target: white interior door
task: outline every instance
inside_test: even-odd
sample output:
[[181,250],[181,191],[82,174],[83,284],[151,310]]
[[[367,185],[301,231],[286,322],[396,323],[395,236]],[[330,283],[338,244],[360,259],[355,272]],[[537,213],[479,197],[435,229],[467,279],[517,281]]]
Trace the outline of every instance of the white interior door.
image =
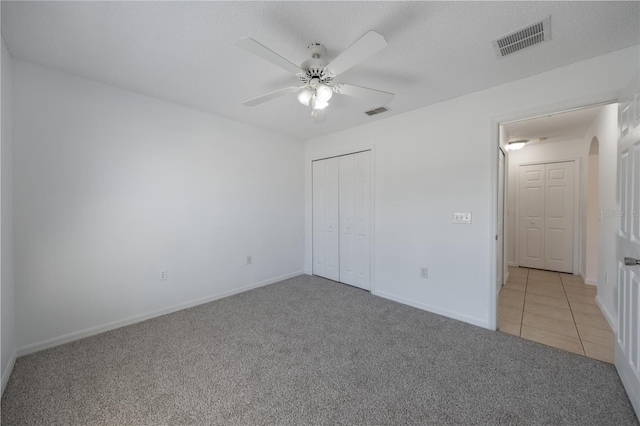
[[313,191],[312,198],[313,212],[312,216],[313,236],[313,274],[337,281],[339,280],[339,226],[338,219],[339,213],[338,209],[339,203],[339,173],[338,157],[312,162],[312,181]]
[[371,253],[372,191],[371,166],[371,151],[357,153],[312,162],[313,210],[313,274],[369,290],[371,289],[371,270],[372,266]]
[[519,185],[518,189],[519,205],[519,265],[525,267],[550,270],[569,273],[573,273],[574,227],[574,194],[575,184],[574,161],[543,164],[523,165],[519,166]]
[[[640,314],[640,264],[631,264],[640,261],[640,90],[638,81],[640,76],[636,76],[633,83],[625,92],[619,103],[618,177],[618,201],[620,216],[619,231],[617,239],[618,273],[618,323],[616,339],[615,361],[618,372],[636,412],[640,417]],[[630,260],[625,263],[625,258]]]
[[355,232],[356,234],[355,219],[355,154],[343,156],[339,158],[339,208],[340,231],[340,282],[352,285],[356,284],[356,260],[355,255],[356,249]]
[[497,242],[497,287],[499,292],[504,282],[504,205],[505,183],[505,155],[503,151],[499,149],[498,168],[498,195],[497,218],[497,234],[496,238]]
[[574,162],[562,162],[545,164],[545,207],[544,236],[544,269],[569,273],[573,272],[574,213],[574,212]]
[[544,182],[545,170],[545,164],[536,164],[534,165],[523,165],[519,167],[519,191],[518,195],[519,201],[519,265],[524,267],[544,269],[544,220],[545,198],[545,186]]
[[354,155],[355,173],[355,281],[356,286],[367,290],[371,290],[371,243],[372,199],[371,160],[371,151],[364,151]]

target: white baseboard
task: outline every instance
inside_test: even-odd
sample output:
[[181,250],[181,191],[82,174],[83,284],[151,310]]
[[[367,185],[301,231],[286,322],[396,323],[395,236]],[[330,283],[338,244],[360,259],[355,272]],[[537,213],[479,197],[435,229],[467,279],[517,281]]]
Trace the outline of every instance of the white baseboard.
[[507,270],[506,274],[503,281],[504,281],[503,285],[508,281],[509,275],[510,274],[508,270]]
[[1,380],[1,388],[0,397],[4,392],[7,384],[12,371],[16,361],[17,355],[17,353],[15,349],[14,349],[8,364],[5,369],[2,373]]
[[467,323],[487,329],[491,329],[487,321],[444,309],[439,308],[419,302],[397,296],[381,291],[376,291],[371,294],[390,300],[440,315]]
[[584,272],[581,272],[578,274],[579,276],[585,284],[596,286],[597,286],[597,280],[588,279],[583,273]]
[[57,337],[19,347],[16,351],[18,356],[22,356],[98,334],[136,323],[210,302],[250,290],[304,274],[302,270],[292,273],[255,283],[190,301],[119,320],[105,324],[70,333]]
[[508,266],[513,267],[518,267],[518,264],[516,262],[512,261],[508,261],[507,264]]
[[614,333],[617,333],[617,323],[615,318],[608,310],[602,302],[599,296],[596,296],[595,299],[596,303],[602,312],[605,318],[609,324],[611,328]]

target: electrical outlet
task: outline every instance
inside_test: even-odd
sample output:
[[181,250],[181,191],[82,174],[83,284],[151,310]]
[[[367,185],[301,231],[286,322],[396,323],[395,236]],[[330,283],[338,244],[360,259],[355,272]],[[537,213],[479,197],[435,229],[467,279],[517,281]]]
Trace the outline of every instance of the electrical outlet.
[[427,279],[428,277],[428,268],[426,267],[421,267],[420,270],[420,277],[423,278]]
[[471,224],[471,216],[472,218],[471,212],[456,212],[458,213],[453,213],[453,223],[456,224]]
[[166,269],[162,269],[161,271],[160,269],[159,280],[166,280],[167,278],[167,271]]
[[252,263],[252,256],[250,255],[251,256],[247,256],[246,259],[246,265],[251,265]]

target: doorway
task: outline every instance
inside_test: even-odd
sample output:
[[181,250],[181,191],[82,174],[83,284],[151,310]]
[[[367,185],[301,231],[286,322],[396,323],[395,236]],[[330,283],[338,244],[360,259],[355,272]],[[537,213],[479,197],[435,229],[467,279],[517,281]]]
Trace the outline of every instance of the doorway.
[[[598,180],[588,161],[594,123],[602,121],[603,105],[563,113],[549,114],[532,119],[506,124],[500,127],[501,147],[506,149],[505,252],[504,256],[508,266],[505,283],[497,295],[498,330],[516,336],[610,363],[614,362],[614,334],[609,322],[597,304],[598,287],[584,282],[585,244],[587,233],[589,178]],[[519,150],[508,149],[510,140],[526,141]],[[497,175],[501,176],[499,159]]]

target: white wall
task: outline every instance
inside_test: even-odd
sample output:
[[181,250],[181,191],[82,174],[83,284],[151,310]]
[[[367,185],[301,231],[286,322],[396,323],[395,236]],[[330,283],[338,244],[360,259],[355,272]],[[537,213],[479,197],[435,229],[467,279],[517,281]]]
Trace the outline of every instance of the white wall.
[[586,228],[585,242],[584,272],[585,270],[584,278],[586,283],[597,285],[598,267],[599,224],[599,150],[597,138],[594,138],[590,145],[587,163],[587,185]]
[[609,322],[615,326],[617,315],[617,282],[616,238],[618,230],[618,216],[614,214],[606,214],[606,212],[616,212],[617,208],[616,194],[617,184],[617,151],[618,121],[617,104],[604,106],[583,138],[588,145],[595,136],[599,142],[599,207],[601,215],[598,252],[599,256],[597,284],[598,288],[598,302]]
[[11,58],[3,40],[1,41],[1,120],[0,181],[1,185],[0,212],[0,225],[1,240],[0,251],[1,289],[0,293],[1,303],[1,358],[2,388],[3,392],[15,360],[15,312],[13,254],[13,204],[12,159],[13,143],[12,120],[12,79]]
[[[311,207],[310,158],[375,145],[375,199],[374,204],[375,226],[374,285],[376,294],[489,328],[494,327],[495,219],[495,204],[498,130],[495,122],[514,115],[531,116],[533,111],[570,104],[579,104],[618,90],[629,82],[638,70],[638,46],[626,49],[496,87],[308,141],[306,168],[306,270],[311,272]],[[472,225],[452,225],[452,212],[473,212]],[[422,265],[430,268],[428,280],[420,278],[419,269]]]
[[[131,322],[150,315],[225,295],[251,286],[300,273],[303,269],[304,231],[304,146],[302,142],[194,110],[14,59],[15,227],[17,342],[21,354]],[[159,271],[166,267],[169,279],[160,282]],[[245,265],[247,255],[253,255],[253,265]]]
[[[557,139],[552,142],[536,143],[531,143],[516,151],[510,151],[506,154],[509,158],[508,175],[509,188],[507,198],[507,223],[508,235],[507,246],[508,260],[510,264],[517,264],[516,218],[517,214],[516,207],[516,195],[518,184],[518,169],[520,164],[549,162],[563,160],[571,160],[578,159],[576,165],[578,169],[580,178],[576,183],[579,187],[581,207],[586,196],[586,169],[585,165],[588,158],[588,145],[585,150],[584,139],[571,139],[565,140]],[[580,232],[582,232],[582,217],[583,209],[577,213],[579,234],[575,236],[579,243],[574,246],[575,255],[581,260],[584,249],[584,245],[580,239]],[[576,275],[580,271],[575,271]]]

